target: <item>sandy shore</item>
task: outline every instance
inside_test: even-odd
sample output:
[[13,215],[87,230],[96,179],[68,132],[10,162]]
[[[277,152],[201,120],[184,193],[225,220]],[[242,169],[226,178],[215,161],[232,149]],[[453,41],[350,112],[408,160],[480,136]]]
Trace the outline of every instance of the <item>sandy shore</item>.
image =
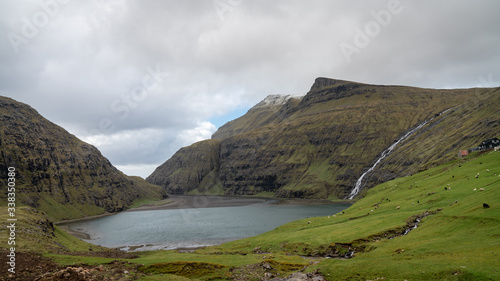
[[229,207],[246,206],[256,204],[269,204],[277,200],[274,199],[266,198],[255,198],[239,197],[219,196],[176,196],[172,195],[165,199],[165,204],[159,204],[143,206],[127,210],[124,212],[139,211],[160,210],[177,209],[200,208]]
[[75,222],[79,222],[83,221],[90,220],[102,217],[104,217],[118,214],[116,213],[106,213],[98,215],[84,217],[82,218],[68,220],[64,220],[53,223],[57,225],[62,225]]
[[328,200],[314,199],[283,199],[273,198],[251,197],[212,196],[176,196],[172,195],[165,199],[163,204],[148,205],[130,209],[124,212],[139,211],[160,210],[177,209],[200,208],[229,207],[234,207],[261,204],[295,205],[335,204],[333,202]]
[[90,235],[84,232],[78,231],[72,229],[67,225],[61,224],[63,225],[59,225],[59,229],[60,228],[69,234],[80,239],[84,239],[88,240],[91,239]]

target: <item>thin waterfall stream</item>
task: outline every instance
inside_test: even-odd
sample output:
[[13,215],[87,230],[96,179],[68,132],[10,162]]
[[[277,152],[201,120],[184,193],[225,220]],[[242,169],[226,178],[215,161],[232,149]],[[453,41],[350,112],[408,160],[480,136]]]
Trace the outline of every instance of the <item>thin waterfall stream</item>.
[[405,141],[412,135],[418,131],[438,116],[440,116],[450,110],[450,108],[431,118],[424,121],[414,128],[408,131],[399,139],[390,146],[390,147],[383,151],[381,155],[371,167],[367,171],[363,173],[357,181],[353,189],[347,198],[347,199],[351,200],[359,193],[362,188],[363,184],[363,180],[365,176],[373,171],[380,163],[384,159],[391,154],[391,152],[395,149],[397,145]]

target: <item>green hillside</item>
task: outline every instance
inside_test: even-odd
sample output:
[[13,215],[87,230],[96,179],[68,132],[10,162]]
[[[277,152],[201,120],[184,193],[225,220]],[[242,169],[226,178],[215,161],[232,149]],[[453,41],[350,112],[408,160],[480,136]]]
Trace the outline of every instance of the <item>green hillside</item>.
[[[204,261],[198,255],[207,255],[205,261],[210,261],[212,255],[247,255],[250,262],[254,256],[273,258],[280,262],[291,261],[293,256],[309,256],[315,258],[313,264],[307,268],[308,272],[318,270],[328,280],[373,280],[379,278],[390,280],[498,280],[500,276],[500,263],[497,257],[500,252],[500,202],[500,152],[489,152],[482,155],[474,155],[468,159],[455,161],[408,177],[396,179],[378,186],[368,191],[365,197],[341,214],[295,221],[262,235],[196,251],[196,260]],[[400,236],[413,223],[415,218],[428,212],[428,216],[422,218],[420,224],[406,235]],[[354,257],[350,259],[328,259],[324,256],[344,256],[354,250]],[[263,254],[254,254],[255,247],[261,247]],[[188,260],[190,255],[184,254],[175,257]],[[300,263],[308,265],[310,260],[306,258]],[[482,206],[487,203],[488,209]]]
[[[463,160],[454,160],[443,165],[410,176],[393,180],[379,185],[369,190],[364,197],[343,212],[326,217],[310,218],[289,223],[261,235],[187,253],[176,251],[159,251],[139,253],[137,258],[131,259],[124,257],[120,260],[123,267],[139,280],[259,280],[272,276],[282,278],[300,271],[310,275],[321,276],[328,280],[498,280],[500,276],[500,263],[497,257],[500,250],[500,163],[500,152],[487,151],[483,153],[476,153]],[[45,254],[62,267],[76,264],[95,267],[102,264],[106,267],[116,266],[115,258],[90,257],[78,255]],[[62,244],[68,250],[78,250],[73,240],[56,235],[51,245]],[[407,235],[402,233],[411,228]]]
[[[141,178],[127,176],[118,170],[93,146],[82,141],[62,128],[46,119],[30,106],[5,97],[0,97],[0,118],[1,122],[0,131],[0,178],[6,181],[9,167],[15,168],[15,190],[17,203],[26,205],[45,212],[52,220],[72,219],[101,214],[107,212],[111,213],[125,210],[137,200],[141,200],[146,198],[159,200],[165,196],[162,190],[157,186],[150,184]],[[0,195],[0,204],[6,207],[7,193],[3,191]]]
[[[248,111],[245,115],[222,126],[211,139],[182,149],[153,172],[147,179],[151,183],[162,186],[168,194],[201,194],[250,195],[295,198],[343,199],[350,193],[359,177],[372,166],[384,150],[411,129],[425,121],[429,122],[406,141],[397,146],[394,152],[381,163],[374,172],[366,177],[366,190],[380,183],[430,168],[454,159],[459,149],[467,149],[498,134],[500,109],[500,88],[480,89],[455,89],[443,90],[398,86],[371,85],[318,77],[305,97],[284,99],[282,103],[270,103],[271,96]],[[211,160],[203,162],[201,155],[205,155]]]

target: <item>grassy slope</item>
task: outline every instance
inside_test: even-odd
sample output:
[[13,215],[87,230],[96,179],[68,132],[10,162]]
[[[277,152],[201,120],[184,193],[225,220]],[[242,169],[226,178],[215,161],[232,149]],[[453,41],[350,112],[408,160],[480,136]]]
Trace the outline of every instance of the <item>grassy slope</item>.
[[[409,235],[389,240],[383,238],[365,245],[375,249],[365,253],[358,253],[355,258],[347,260],[327,259],[309,269],[318,268],[329,280],[358,279],[362,280],[383,277],[391,279],[428,280],[448,279],[453,280],[496,280],[500,277],[498,255],[500,248],[500,223],[500,152],[492,152],[478,158],[460,162],[456,161],[415,175],[411,177],[397,179],[370,190],[367,195],[342,214],[330,219],[325,217],[310,219],[311,224],[307,224],[306,220],[299,220],[280,227],[273,231],[251,238],[228,243],[214,249],[209,248],[198,252],[250,252],[253,247],[259,246],[271,252],[296,252],[296,254],[309,254],[320,253],[330,243],[356,243],[361,239],[403,226],[410,216],[433,210],[442,209],[439,213],[425,218],[416,230],[411,231]],[[348,219],[372,213],[368,216],[353,220]],[[483,208],[483,203],[489,204],[490,208]],[[380,203],[377,210],[374,203]],[[476,173],[480,173],[479,178],[475,178]],[[449,183],[451,190],[445,189]],[[486,191],[478,191],[483,187]]]
[[[236,273],[247,276],[251,280],[259,280],[263,275],[262,264],[268,262],[282,277],[307,265],[307,271],[319,270],[328,280],[364,280],[384,277],[389,280],[498,280],[500,276],[500,263],[497,258],[500,247],[500,191],[500,152],[488,152],[482,155],[473,155],[464,160],[456,160],[433,169],[404,178],[400,178],[380,185],[368,191],[366,196],[344,212],[333,217],[321,217],[295,221],[264,234],[253,237],[199,250],[194,253],[179,253],[175,251],[160,251],[140,253],[140,257],[128,261],[137,264],[144,264],[143,270],[153,273],[141,280],[161,280],[160,272],[181,275],[188,278],[206,280],[213,278],[217,280],[234,277]],[[423,219],[419,226],[407,235],[391,239],[384,238],[384,233],[400,232],[409,217],[427,211],[433,211],[443,209]],[[333,247],[342,243],[358,249],[354,258],[346,260],[321,258],[328,248]],[[95,264],[109,262],[113,259],[72,257],[61,255],[50,255],[55,260],[64,264],[84,263]],[[71,249],[80,250],[87,245],[75,246],[75,239],[59,233],[55,240]],[[300,257],[304,255],[315,255],[319,258],[313,261]],[[253,253],[255,247],[259,247],[267,253]],[[483,208],[483,203],[489,204],[490,208]],[[187,280],[180,277],[172,280]],[[378,209],[373,205],[378,203]],[[355,217],[361,218],[348,220]]]
[[[378,242],[369,242],[364,245],[374,250],[357,253],[355,258],[347,260],[333,259],[324,259],[318,264],[309,267],[308,271],[319,269],[328,280],[358,279],[363,280],[384,277],[388,279],[429,280],[494,280],[500,278],[498,255],[500,244],[499,236],[500,210],[500,152],[492,152],[477,158],[472,157],[463,161],[455,161],[410,177],[397,179],[378,186],[370,190],[367,195],[343,213],[331,218],[321,217],[311,219],[292,222],[262,235],[200,250],[196,254],[160,253],[145,254],[140,260],[144,261],[152,258],[166,261],[181,260],[194,260],[235,266],[234,260],[243,258],[243,263],[255,263],[255,257],[274,255],[278,261],[285,262],[283,254],[293,254],[295,259],[286,262],[307,264],[307,260],[302,260],[294,255],[318,254],[334,243],[343,243],[364,244],[359,240],[372,236],[403,227],[410,216],[440,209],[439,213],[424,218],[418,228],[412,231],[408,235],[391,239],[374,239]],[[272,254],[253,255],[251,250],[258,246]],[[368,214],[372,214],[358,219],[348,219]],[[490,208],[483,208],[483,203],[489,204]],[[445,190],[449,183],[451,190]],[[373,207],[375,203],[379,203],[378,208]],[[480,173],[479,178],[475,178],[476,173]],[[482,187],[486,191],[478,191]]]
[[[44,213],[30,207],[17,207],[15,212],[16,224],[16,236],[15,245],[16,251],[31,251],[43,253],[46,252],[63,252],[94,251],[108,250],[105,248],[84,242],[70,235],[58,227],[53,225]],[[0,246],[7,248],[8,244],[7,242],[8,234],[6,226],[8,224],[7,220],[9,217],[6,207],[0,208],[0,220],[1,224],[0,233]]]

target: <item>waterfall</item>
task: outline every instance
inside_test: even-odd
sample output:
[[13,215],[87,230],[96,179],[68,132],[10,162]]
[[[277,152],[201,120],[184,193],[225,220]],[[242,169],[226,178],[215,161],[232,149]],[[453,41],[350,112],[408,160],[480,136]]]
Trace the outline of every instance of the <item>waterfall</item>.
[[[435,116],[423,122],[416,127],[406,132],[406,134],[395,142],[390,147],[383,151],[381,155],[373,165],[373,166],[363,173],[356,183],[355,186],[347,198],[347,199],[352,200],[360,191],[362,187],[362,182],[365,176],[374,170],[378,164],[392,152],[398,144],[402,143],[412,135],[423,127],[435,118],[437,117]],[[442,112],[437,116],[439,116],[450,110],[451,108]]]

